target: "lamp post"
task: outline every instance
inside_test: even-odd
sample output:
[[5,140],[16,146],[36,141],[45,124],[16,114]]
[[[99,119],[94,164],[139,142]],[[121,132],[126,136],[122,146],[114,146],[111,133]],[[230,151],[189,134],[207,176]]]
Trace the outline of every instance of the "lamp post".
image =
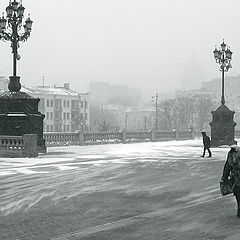
[[9,77],[10,79],[8,86],[9,91],[0,94],[0,135],[15,136],[22,136],[25,134],[37,134],[37,152],[46,152],[46,148],[45,141],[43,137],[43,121],[46,116],[38,110],[39,98],[35,98],[24,92],[20,91],[21,87],[20,78],[17,74],[17,60],[20,60],[20,55],[18,54],[18,50],[20,42],[25,42],[29,38],[33,23],[29,15],[24,23],[24,8],[21,0],[10,0],[9,4],[6,8],[6,13],[0,17],[0,40],[11,42],[11,46],[13,55],[13,75]]
[[211,112],[212,114],[212,121],[209,123],[211,127],[211,147],[215,147],[223,145],[232,145],[238,143],[234,140],[235,132],[235,128],[236,124],[234,121],[234,116],[235,112],[230,110],[225,104],[224,91],[224,73],[228,71],[232,67],[231,63],[232,57],[232,52],[229,47],[225,44],[223,39],[222,45],[221,43],[219,50],[215,47],[214,53],[214,57],[217,63],[220,64],[220,70],[222,73],[222,89],[221,104],[216,110]]
[[158,128],[158,105],[159,97],[157,92],[155,96],[152,96],[152,100],[151,100],[155,105],[155,130],[159,129]]
[[6,8],[6,19],[3,12],[2,17],[0,17],[0,40],[6,41],[10,41],[13,55],[13,76],[10,76],[10,81],[8,87],[9,91],[12,92],[17,92],[21,89],[20,78],[17,74],[17,60],[20,60],[20,55],[18,54],[19,42],[24,42],[29,38],[32,27],[32,25],[33,21],[31,20],[29,14],[27,19],[25,20],[25,24],[23,25],[24,12],[25,8],[22,5],[22,1],[13,0],[10,0],[9,4]]
[[228,71],[230,67],[231,69],[232,67],[231,63],[232,57],[232,52],[229,47],[230,46],[226,47],[228,46],[224,43],[224,39],[223,42],[220,47],[218,51],[216,47],[215,48],[214,52],[213,50],[215,61],[216,59],[216,63],[220,64],[220,71],[222,71],[222,89],[221,104],[223,105],[225,104],[224,91],[224,73]]
[[143,116],[144,128],[143,127],[144,131],[146,131],[147,127],[147,116]]
[[127,130],[128,126],[128,114],[126,110],[125,115],[125,130]]

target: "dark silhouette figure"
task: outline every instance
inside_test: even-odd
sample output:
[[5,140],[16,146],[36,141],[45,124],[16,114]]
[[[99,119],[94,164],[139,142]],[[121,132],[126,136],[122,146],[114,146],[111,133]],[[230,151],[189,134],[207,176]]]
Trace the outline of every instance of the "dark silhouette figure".
[[231,150],[228,152],[227,159],[225,163],[221,180],[222,183],[225,184],[229,181],[231,181],[233,184],[233,195],[235,196],[237,204],[237,217],[240,218],[240,147],[236,145],[232,145],[234,146],[231,146]]
[[200,157],[204,157],[205,155],[206,150],[208,151],[209,155],[208,157],[212,157],[212,154],[210,150],[210,140],[209,136],[207,136],[206,132],[201,132],[201,133],[203,137],[203,147],[204,145],[203,155]]

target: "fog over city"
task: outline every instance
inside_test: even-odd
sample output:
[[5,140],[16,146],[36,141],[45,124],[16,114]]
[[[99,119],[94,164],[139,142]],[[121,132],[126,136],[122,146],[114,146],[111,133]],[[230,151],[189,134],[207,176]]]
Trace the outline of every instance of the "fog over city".
[[0,240],[125,240],[174,240],[227,240],[240,239],[240,85],[240,35],[238,25],[240,21],[240,1],[206,0],[55,0],[0,0],[0,43]]
[[[69,82],[72,88],[81,91],[87,91],[91,81],[102,81],[114,84],[125,84],[129,86],[147,90],[151,92],[160,91],[164,92],[186,88],[190,83],[192,88],[200,88],[200,81],[208,81],[221,76],[213,57],[213,52],[215,45],[219,46],[224,37],[226,44],[230,45],[233,55],[232,68],[228,74],[233,75],[239,74],[240,58],[240,36],[235,25],[240,22],[239,9],[240,5],[239,1],[205,0],[201,1],[183,0],[170,0],[166,1],[158,0],[77,0],[61,1],[53,0],[49,1],[45,0],[39,1],[22,0],[25,7],[25,16],[30,12],[33,25],[31,36],[26,43],[22,43],[19,52],[22,58],[18,63],[18,74],[23,85],[35,86],[41,84],[43,75],[47,85],[61,85],[65,82]],[[8,76],[12,75],[12,58],[10,44],[1,42],[0,47],[1,56],[0,61],[1,75]],[[9,1],[1,0],[0,5],[0,10],[4,11]]]

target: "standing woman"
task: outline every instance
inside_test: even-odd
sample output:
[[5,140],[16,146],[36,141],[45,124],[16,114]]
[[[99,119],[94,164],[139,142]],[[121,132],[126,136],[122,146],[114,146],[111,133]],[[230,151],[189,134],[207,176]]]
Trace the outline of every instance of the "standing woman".
[[237,217],[240,218],[240,147],[236,145],[232,145],[234,146],[231,146],[231,150],[228,152],[227,159],[225,163],[221,180],[221,184],[226,186],[227,184],[227,182],[232,182],[232,191],[236,199],[237,203]]

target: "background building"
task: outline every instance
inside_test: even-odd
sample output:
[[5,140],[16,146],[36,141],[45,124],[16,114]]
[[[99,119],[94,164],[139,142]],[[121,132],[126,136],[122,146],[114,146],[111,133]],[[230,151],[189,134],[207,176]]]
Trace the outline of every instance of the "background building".
[[34,88],[26,88],[22,91],[28,92],[31,96],[40,98],[39,109],[41,113],[45,114],[44,127],[44,132],[73,132],[79,130],[85,131],[88,130],[90,121],[89,108],[89,93],[80,93],[76,91],[69,88],[69,84],[65,82],[64,87],[57,87],[41,86]]
[[9,79],[5,78],[4,76],[0,76],[0,90],[3,91],[7,91],[8,89],[8,87]]
[[[39,111],[43,114],[45,114],[44,125],[44,132],[74,132],[78,130],[86,131],[89,129],[90,121],[90,114],[89,93],[80,93],[76,91],[69,88],[69,84],[65,83],[63,87],[37,86],[39,87],[24,87],[23,85],[21,91],[25,92],[35,98],[40,98],[39,107]],[[3,77],[0,77],[0,87],[1,91],[6,91],[9,80]]]
[[140,102],[141,98],[141,92],[139,89],[131,88],[125,85],[117,85],[111,84],[104,82],[91,82],[89,86],[90,91],[91,95],[91,102],[97,102],[106,104],[119,105],[125,106],[127,105],[132,106],[130,105],[135,105]]

